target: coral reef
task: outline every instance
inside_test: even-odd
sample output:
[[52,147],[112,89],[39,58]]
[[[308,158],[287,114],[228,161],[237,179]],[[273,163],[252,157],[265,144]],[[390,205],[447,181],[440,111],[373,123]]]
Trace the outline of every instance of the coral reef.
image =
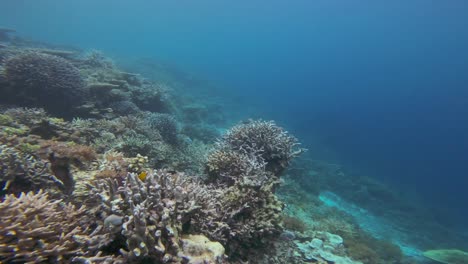
[[197,90],[193,97],[184,93],[189,90],[202,89],[205,84],[184,73],[168,71],[168,67],[160,67],[154,82],[138,74],[121,70],[115,62],[97,51],[83,52],[18,39],[0,48],[0,79],[1,103],[14,104],[0,106],[0,262],[9,263],[302,263],[405,263],[400,248],[389,242],[374,238],[361,229],[351,215],[329,206],[321,199],[324,190],[331,188],[340,189],[346,198],[356,202],[366,202],[371,207],[384,201],[399,205],[398,197],[377,184],[362,178],[348,177],[340,166],[302,158],[292,169],[293,160],[304,152],[296,138],[272,121],[249,120],[232,127],[216,141],[228,122],[220,103]]

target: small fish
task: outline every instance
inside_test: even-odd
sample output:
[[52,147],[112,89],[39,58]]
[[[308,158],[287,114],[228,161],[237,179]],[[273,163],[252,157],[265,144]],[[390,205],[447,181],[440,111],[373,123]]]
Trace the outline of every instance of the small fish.
[[115,226],[119,226],[122,225],[123,221],[123,217],[118,216],[113,214],[112,214],[105,218],[104,222],[104,226],[109,227]]
[[145,181],[146,178],[148,173],[145,171],[142,172],[138,174],[138,178],[142,181]]

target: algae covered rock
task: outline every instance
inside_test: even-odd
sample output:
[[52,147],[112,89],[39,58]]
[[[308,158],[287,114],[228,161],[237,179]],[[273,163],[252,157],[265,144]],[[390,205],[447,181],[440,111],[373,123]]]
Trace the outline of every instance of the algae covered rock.
[[440,249],[436,250],[432,250],[426,251],[422,254],[426,257],[430,259],[441,263],[450,264],[463,264],[468,263],[468,253],[457,249]]

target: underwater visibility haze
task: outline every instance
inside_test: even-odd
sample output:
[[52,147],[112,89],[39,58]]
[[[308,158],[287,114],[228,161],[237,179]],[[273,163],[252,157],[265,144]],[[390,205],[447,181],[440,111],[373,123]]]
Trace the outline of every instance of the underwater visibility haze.
[[408,1],[264,0],[238,1],[52,0],[32,1],[0,1],[0,212],[0,263],[256,263],[468,263],[468,2],[460,0],[442,1],[412,0]]

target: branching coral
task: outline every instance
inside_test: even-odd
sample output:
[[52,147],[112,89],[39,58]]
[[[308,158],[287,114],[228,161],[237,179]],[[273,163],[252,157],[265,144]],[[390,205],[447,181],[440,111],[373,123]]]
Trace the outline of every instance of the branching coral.
[[239,181],[234,185],[226,189],[217,189],[217,191],[212,191],[216,206],[216,210],[212,210],[210,214],[206,214],[204,220],[195,224],[194,228],[200,231],[216,241],[220,241],[226,248],[228,255],[235,258],[244,258],[250,255],[252,249],[260,249],[270,244],[278,237],[282,230],[281,226],[283,205],[274,194],[273,190],[278,183],[276,180],[268,179],[261,185],[255,182],[250,182],[245,177],[243,182]]
[[41,191],[36,194],[32,193],[22,194],[18,197],[8,194],[0,205],[0,261],[7,263],[11,262],[28,263],[39,263],[43,262],[54,263],[60,262],[63,263],[70,257],[78,254],[82,254],[82,245],[76,240],[76,236],[86,236],[87,232],[82,223],[85,212],[85,207],[77,208],[70,203],[64,204],[59,200],[49,200],[47,195]]
[[231,185],[239,178],[242,176],[250,176],[254,175],[257,179],[259,175],[264,175],[265,162],[257,157],[256,155],[249,155],[249,153],[242,153],[222,146],[218,146],[209,153],[206,164],[207,173],[211,180],[216,180],[227,183]]
[[[258,249],[270,245],[281,232],[282,214],[283,205],[274,194],[276,188],[279,184],[278,176],[289,164],[291,160],[305,150],[297,147],[297,140],[272,122],[256,121],[249,122],[235,126],[219,141],[207,157],[206,170],[211,179],[216,183],[220,191],[216,196],[219,213],[214,215],[207,215],[210,220],[202,223],[198,228],[215,240],[220,241],[226,246],[228,254],[233,257],[248,258],[250,249],[254,248]],[[227,188],[222,186],[227,183]]]
[[63,111],[80,105],[86,97],[86,91],[84,88],[84,82],[78,69],[68,61],[60,57],[55,56],[32,51],[29,51],[20,53],[8,60],[5,64],[5,75],[7,80],[13,89],[8,91],[8,94],[13,101],[9,103],[19,103],[26,106],[35,106],[48,105],[48,110],[57,114],[64,115]]
[[153,261],[161,261],[165,263],[179,263],[183,259],[178,255],[181,251],[181,233],[185,227],[203,219],[201,215],[210,210],[211,203],[207,201],[211,196],[205,188],[193,178],[176,173],[170,173],[166,171],[157,171],[153,173],[149,173],[143,181],[135,174],[129,173],[121,186],[114,180],[97,182],[94,188],[95,197],[99,197],[102,202],[100,211],[106,212],[106,218],[113,216],[121,217],[123,221],[113,228],[121,228],[121,233],[125,239],[125,243],[120,250],[129,262],[135,262],[144,260]]
[[216,179],[222,182],[227,182],[231,184],[241,177],[245,177],[256,178],[261,181],[265,174],[270,174],[277,177],[289,164],[292,159],[306,150],[298,147],[297,139],[291,136],[285,131],[273,122],[257,121],[250,121],[247,123],[240,124],[230,129],[217,143],[215,147],[208,156],[206,164],[207,172],[212,179]]
[[250,120],[248,122],[237,125],[230,129],[222,139],[222,142],[230,147],[231,149],[242,152],[253,153],[260,156],[267,164],[266,170],[273,172],[276,175],[282,172],[289,164],[292,159],[300,155],[306,149],[298,148],[299,143],[296,138],[290,135],[282,128],[278,126],[272,121]]

